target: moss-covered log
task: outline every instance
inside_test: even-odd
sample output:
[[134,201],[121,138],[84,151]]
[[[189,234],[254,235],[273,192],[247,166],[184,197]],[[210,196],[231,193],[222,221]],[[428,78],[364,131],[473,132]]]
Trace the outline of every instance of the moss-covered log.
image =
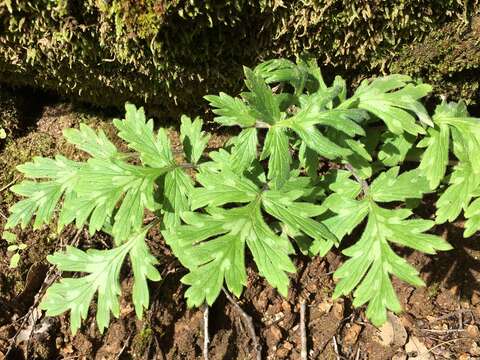
[[480,101],[480,16],[476,16],[467,24],[460,22],[451,22],[428,35],[425,40],[419,43],[407,46],[400,52],[398,57],[392,63],[390,69],[393,72],[405,73],[424,80],[433,85],[436,93],[450,100],[466,99],[468,103],[478,105]]
[[466,5],[460,0],[404,0],[400,1],[366,0],[357,1],[343,0],[229,0],[225,1],[207,0],[7,0],[0,3],[0,80],[12,84],[27,84],[79,97],[85,101],[104,106],[112,105],[117,106],[128,100],[138,103],[148,103],[150,110],[165,114],[197,111],[203,94],[220,91],[235,91],[240,85],[241,65],[253,65],[260,59],[276,56],[292,57],[306,50],[341,73],[387,69],[391,58],[403,44],[421,40],[428,33],[453,19],[462,19]]

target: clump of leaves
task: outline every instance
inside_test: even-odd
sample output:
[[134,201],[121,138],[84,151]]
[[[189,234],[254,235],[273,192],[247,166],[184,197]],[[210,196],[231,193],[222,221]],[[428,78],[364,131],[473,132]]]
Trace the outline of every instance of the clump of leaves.
[[20,261],[21,256],[21,252],[27,249],[27,245],[18,241],[17,236],[13,233],[8,231],[4,231],[2,235],[2,239],[8,244],[7,251],[12,254],[10,260],[9,267],[13,269],[17,268]]
[[[421,101],[432,89],[429,85],[416,82],[408,76],[396,74],[365,81],[349,97],[346,83],[340,76],[327,86],[315,61],[304,56],[295,63],[285,59],[269,60],[252,69],[245,68],[245,91],[235,98],[224,93],[206,96],[219,125],[237,127],[240,131],[224,148],[205,154],[209,135],[202,132],[202,120],[182,117],[180,131],[184,161],[174,156],[166,130],[154,130],[153,120],[146,120],[143,109],[127,104],[125,119],[113,121],[118,133],[132,152],[120,152],[103,132],[81,125],[79,129],[66,129],[64,135],[67,140],[92,157],[86,162],[76,162],[59,155],[54,159],[36,158],[18,168],[27,179],[11,189],[25,198],[12,207],[7,227],[26,226],[33,220],[35,229],[56,219],[59,231],[68,224],[88,228],[91,234],[100,231],[109,232],[115,241],[112,249],[85,251],[70,247],[47,258],[62,271],[86,273],[84,277],[64,278],[49,289],[41,304],[50,316],[70,310],[72,332],[76,331],[87,316],[89,304],[97,293],[97,322],[101,331],[108,325],[111,314],[119,316],[120,271],[127,258],[133,271],[134,281],[132,300],[139,318],[149,303],[148,282],[160,280],[156,259],[149,251],[145,239],[151,227],[158,226],[174,254],[189,272],[181,281],[189,286],[186,295],[189,306],[214,303],[224,285],[238,297],[247,282],[245,259],[251,256],[260,274],[285,297],[289,291],[289,274],[297,271],[292,259],[297,251],[313,256],[323,256],[334,247],[341,248],[346,260],[333,275],[338,281],[333,297],[353,294],[355,307],[367,304],[366,314],[376,326],[385,322],[387,310],[402,311],[392,284],[392,276],[416,286],[424,285],[417,270],[396,252],[397,247],[406,247],[431,254],[452,248],[445,240],[431,233],[436,222],[454,221],[463,211],[467,219],[465,237],[480,229],[480,165],[479,120],[469,116],[463,103],[441,103],[431,117]],[[426,193],[438,193],[436,221],[421,219],[414,211]],[[355,230],[362,235],[346,248],[342,241]],[[154,222],[144,226],[146,210],[157,215]]]

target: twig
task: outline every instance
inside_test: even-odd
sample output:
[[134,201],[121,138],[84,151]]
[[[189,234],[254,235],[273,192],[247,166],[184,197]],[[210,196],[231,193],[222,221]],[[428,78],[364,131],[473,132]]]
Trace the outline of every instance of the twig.
[[205,304],[204,306],[203,319],[204,337],[203,350],[203,354],[204,360],[208,360],[209,359],[208,355],[209,335],[208,329],[209,321],[209,308],[208,304]]
[[359,348],[358,346],[355,358],[355,360],[359,360],[360,358],[360,352],[361,354],[360,350],[360,346]]
[[436,333],[454,333],[463,332],[466,330],[462,329],[444,329],[446,330],[438,329],[425,329],[421,328],[423,329],[418,329],[425,332]]
[[472,310],[468,309],[461,309],[454,311],[444,315],[432,320],[431,322],[433,323],[438,321],[450,318],[450,317],[458,315],[460,313],[472,313]]
[[[51,265],[40,288],[40,289],[34,298],[34,302],[25,315],[21,318],[22,320],[19,328],[15,334],[10,340],[10,343],[5,354],[5,358],[8,358],[8,356],[12,350],[17,338],[25,325],[32,315],[34,311],[38,306],[47,288],[60,277],[61,273],[60,271],[55,269],[54,265]],[[77,231],[71,243],[75,247],[78,243],[79,237],[83,230],[83,228]],[[30,334],[27,344],[27,349],[28,351],[28,346],[32,334]],[[31,326],[33,330],[35,323]],[[36,322],[39,319],[35,319]]]
[[465,337],[461,337],[463,338],[450,339],[452,340],[445,341],[438,344],[427,350],[427,351],[420,354],[419,353],[417,357],[420,358],[426,355],[431,352],[435,349],[439,347],[456,341],[461,340],[467,340],[471,338]]
[[15,184],[19,178],[19,176],[16,176],[12,181],[0,189],[0,193],[6,190]]
[[261,360],[261,356],[262,348],[256,335],[254,325],[252,319],[253,318],[243,311],[243,310],[233,298],[225,288],[222,288],[223,291],[228,300],[229,300],[240,314],[243,319],[252,339],[253,343],[256,353],[256,359]]
[[124,344],[118,353],[116,354],[115,359],[116,360],[120,359],[121,356],[125,350],[128,345],[129,345],[132,334],[130,333]]
[[351,164],[347,163],[346,165],[345,163],[345,168],[354,176],[357,182],[361,185],[362,189],[364,195],[367,195],[369,192],[369,186],[367,182],[359,176],[355,169],[353,168]]
[[332,341],[333,341],[333,345],[337,360],[341,360],[341,358],[339,354],[339,351],[337,341],[335,336],[333,336]]
[[300,359],[303,360],[307,360],[307,343],[306,328],[305,315],[306,311],[306,307],[305,300],[302,299],[300,303],[300,325],[301,347],[301,352]]

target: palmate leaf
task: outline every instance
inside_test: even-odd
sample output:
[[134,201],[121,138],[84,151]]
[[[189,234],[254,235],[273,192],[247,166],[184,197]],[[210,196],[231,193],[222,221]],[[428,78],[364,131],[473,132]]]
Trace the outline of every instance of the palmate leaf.
[[340,158],[344,158],[353,153],[348,147],[343,147],[331,139],[320,131],[317,126],[321,125],[344,133],[350,137],[357,135],[364,135],[364,129],[357,123],[366,118],[366,112],[360,109],[331,109],[327,107],[334,98],[338,96],[340,89],[339,87],[330,87],[311,95],[301,97],[301,107],[295,115],[280,121],[275,126],[289,128],[295,132],[309,148],[315,151],[320,155],[330,159]]
[[289,281],[286,272],[294,272],[295,268],[288,255],[292,252],[291,244],[284,238],[280,237],[273,232],[263,219],[259,201],[254,201],[244,206],[227,210],[219,208],[208,208],[208,215],[203,215],[192,213],[185,216],[186,225],[179,226],[173,232],[164,234],[168,244],[173,248],[179,259],[190,271],[181,281],[191,286],[187,291],[186,295],[189,306],[199,306],[205,301],[211,305],[220,293],[224,280],[228,279],[227,286],[235,295],[239,296],[246,281],[244,258],[236,257],[244,254],[245,244],[250,250],[259,271],[273,287],[277,288],[282,295],[287,296]]
[[243,129],[240,133],[234,140],[234,145],[231,158],[232,164],[232,169],[237,172],[242,172],[250,167],[251,163],[257,158],[257,143],[258,145],[257,130],[254,128],[249,128],[247,129]]
[[80,129],[64,129],[63,134],[64,138],[70,143],[74,145],[79,149],[88,153],[93,157],[100,158],[111,158],[119,155],[116,147],[106,136],[102,130],[95,131],[86,125],[84,124],[80,124]]
[[404,281],[416,286],[425,285],[418,275],[418,271],[397,255],[390,247],[389,242],[408,247],[427,253],[432,254],[439,250],[450,250],[451,246],[438,236],[422,233],[428,230],[434,225],[434,221],[422,220],[404,220],[412,213],[406,209],[393,210],[381,208],[374,203],[370,203],[367,225],[359,241],[342,252],[350,258],[335,272],[334,277],[340,279],[336,286],[333,298],[350,293],[355,287],[353,306],[360,306],[368,302],[366,316],[376,325],[381,325],[386,321],[387,309],[396,312],[401,312],[401,307],[390,279],[390,274],[395,276]]
[[426,193],[430,192],[430,188],[427,179],[423,176],[421,171],[417,169],[405,172],[399,175],[400,167],[394,167],[386,171],[381,173],[372,184],[370,188],[370,195],[374,201],[379,202],[405,201],[408,199],[420,198]]
[[190,118],[184,115],[181,117],[180,136],[187,161],[195,165],[198,162],[204,151],[210,138],[210,134],[205,134],[202,130],[203,121],[198,117],[192,122]]
[[377,202],[403,201],[409,198],[421,198],[424,193],[429,191],[427,180],[419,175],[418,169],[400,174],[398,167],[382,173],[373,181],[366,196],[360,200],[355,200],[360,190],[357,186],[355,191],[345,191],[349,180],[344,171],[337,173],[336,181],[330,181],[330,188],[338,191],[328,197],[324,204],[333,214],[326,217],[322,222],[340,239],[350,233],[367,217],[367,224],[359,241],[342,252],[350,258],[335,272],[334,277],[340,279],[334,293],[334,297],[345,295],[356,289],[354,293],[354,306],[360,306],[368,302],[367,315],[375,325],[379,325],[385,322],[387,309],[398,313],[401,309],[389,276],[393,275],[413,285],[423,285],[417,271],[391,249],[390,242],[431,254],[438,250],[447,250],[451,248],[441,237],[423,233],[434,225],[434,221],[407,219],[412,213],[407,209],[388,209],[380,207]]
[[[432,189],[436,188],[445,175],[448,163],[448,158],[450,146],[450,137],[454,137],[454,142],[453,151],[459,160],[469,162],[472,164],[480,164],[480,120],[469,116],[464,103],[444,102],[437,107],[432,118],[436,127],[429,129],[428,136],[421,141],[417,146],[426,148],[420,164],[420,169],[423,170],[430,183]],[[474,172],[480,175],[480,166],[474,166]]]
[[153,265],[157,263],[155,259],[149,252],[144,239],[148,229],[144,229],[122,245],[110,250],[97,250],[91,249],[85,252],[76,248],[68,246],[65,252],[58,252],[48,257],[49,262],[56,265],[61,271],[80,272],[89,274],[79,278],[65,278],[48,289],[39,307],[47,311],[47,315],[52,316],[58,315],[70,310],[70,325],[72,333],[76,333],[80,326],[82,319],[86,319],[89,306],[95,294],[98,293],[98,301],[96,317],[99,329],[102,333],[110,321],[110,312],[117,318],[120,312],[119,296],[121,292],[119,278],[120,271],[126,256],[130,253],[134,275],[133,300],[137,315],[141,318],[144,308],[148,307],[149,300],[148,295],[147,279],[154,281],[160,280],[160,275]]
[[429,136],[420,142],[418,146],[426,146],[427,148],[423,155],[421,163],[419,167],[428,179],[432,189],[437,187],[447,171],[449,150],[453,152],[459,161],[449,176],[449,186],[437,201],[436,222],[441,223],[448,221],[453,221],[464,211],[467,219],[464,237],[472,236],[478,229],[478,219],[477,206],[474,200],[478,195],[478,190],[480,186],[480,140],[480,119],[470,117],[463,102],[444,102],[436,108],[433,118],[436,127],[429,130]]
[[[279,190],[265,190],[243,175],[234,172],[223,164],[223,166],[206,166],[201,168],[197,178],[202,187],[195,188],[192,194],[192,209],[205,208],[206,214],[186,212],[182,217],[186,224],[164,232],[165,239],[181,262],[191,272],[181,280],[191,286],[186,293],[190,306],[197,306],[206,301],[210,304],[216,299],[224,282],[235,295],[240,295],[246,280],[244,260],[245,246],[250,250],[261,275],[285,297],[289,282],[287,273],[296,271],[288,255],[294,251],[288,238],[277,235],[264,220],[262,210],[299,233],[309,236],[315,242],[336,242],[335,236],[322,224],[312,218],[324,211],[320,206],[296,200],[304,195],[309,179],[304,182],[291,179]],[[219,207],[224,205],[229,205],[228,209]]]
[[423,127],[417,124],[414,116],[410,112],[414,113],[422,123],[431,126],[433,125],[426,109],[419,100],[427,95],[432,89],[430,85],[424,84],[414,85],[411,78],[406,75],[393,74],[388,76],[382,77],[369,82],[368,80],[363,81],[360,86],[356,91],[353,97],[341,105],[347,107],[357,102],[358,108],[363,109],[383,120],[391,132],[395,134],[400,134],[406,132],[415,135],[425,133]]
[[[474,171],[469,162],[460,162],[454,169],[450,177],[449,186],[442,195],[441,195],[436,204],[437,208],[436,215],[436,219],[437,223],[443,223],[447,221],[453,222],[460,214],[464,210],[466,211],[471,200],[472,200],[480,185],[480,178]],[[469,210],[468,215],[472,216],[476,213],[475,208]]]
[[255,125],[257,119],[256,119],[255,115],[248,105],[242,100],[238,98],[234,98],[222,92],[218,96],[212,95],[203,96],[214,109],[212,110],[215,115],[217,115],[214,120],[218,123],[225,126],[232,126],[251,127]]
[[175,168],[166,174],[164,182],[164,206],[162,210],[164,215],[163,220],[165,226],[170,229],[180,224],[180,214],[184,211],[188,210],[190,205],[189,201],[191,192],[193,189],[193,180],[180,168]]
[[106,221],[113,216],[115,220],[112,231],[115,241],[119,244],[126,240],[131,232],[139,229],[142,225],[144,214],[144,209],[154,210],[156,206],[153,195],[155,180],[170,169],[168,167],[158,169],[142,167],[129,164],[119,160],[112,159],[111,160],[91,158],[81,169],[78,173],[78,179],[73,189],[75,195],[66,197],[59,220],[59,228],[76,220],[77,227],[83,226],[88,220],[90,233],[92,234],[101,229]]
[[262,77],[267,84],[282,82],[290,83],[294,88],[296,94],[301,94],[307,82],[309,75],[307,67],[300,62],[300,66],[286,59],[274,59],[263,62],[256,67],[255,66],[254,73]]
[[[35,214],[35,228],[51,221],[57,205],[63,197],[58,219],[58,230],[73,222],[80,228],[87,223],[91,234],[103,228],[107,221],[113,220],[111,233],[117,244],[121,244],[131,233],[140,229],[143,223],[145,209],[153,211],[158,210],[161,205],[154,200],[154,193],[159,186],[163,191],[163,210],[165,226],[169,228],[179,224],[181,212],[189,209],[189,194],[193,187],[193,181],[174,160],[166,132],[162,129],[155,134],[152,120],[146,121],[143,110],[127,103],[125,120],[114,120],[115,125],[119,130],[119,136],[128,141],[128,146],[138,152],[143,165],[134,165],[126,161],[131,155],[118,152],[102,131],[95,131],[83,124],[77,129],[65,129],[65,138],[77,147],[93,156],[85,163],[77,163],[60,156],[54,160],[40,158],[19,167],[26,177],[45,180],[41,182],[25,181],[11,189],[26,198],[13,206],[8,223],[9,228],[19,224],[26,226]],[[201,130],[202,122],[197,118],[193,123],[184,119],[182,136],[184,143],[190,143],[186,156],[195,161],[201,156],[208,138]]]
[[125,104],[126,114],[124,120],[114,119],[114,125],[119,131],[118,136],[126,141],[129,147],[138,152],[143,163],[144,164],[154,168],[162,168],[174,164],[173,159],[170,142],[165,129],[159,129],[156,136],[153,130],[154,125],[152,119],[146,121],[145,114],[143,108],[137,109],[133,104]]
[[33,226],[35,230],[44,224],[48,224],[52,219],[58,203],[64,194],[68,197],[71,196],[74,189],[79,179],[78,175],[84,164],[79,163],[69,160],[62,156],[58,155],[55,160],[46,158],[36,157],[30,162],[16,167],[28,178],[45,180],[42,182],[37,182],[26,180],[19,184],[12,187],[11,191],[26,198],[10,207],[10,214],[5,228],[12,228],[19,224],[24,228],[29,224],[35,214],[35,220]]
[[[382,143],[378,153],[378,159],[383,165],[388,166],[394,166],[401,165],[405,159],[408,153],[413,146],[415,142],[416,138],[412,134],[404,133],[397,135],[388,131],[383,133],[381,137]],[[427,132],[434,130],[433,128],[429,128]]]
[[272,91],[262,78],[254,73],[251,69],[244,67],[245,81],[246,86],[251,91],[241,94],[247,101],[256,119],[268,124],[272,125],[279,121],[281,117],[278,101],[276,100]]
[[289,138],[284,129],[278,127],[270,129],[267,133],[263,149],[260,159],[263,160],[269,157],[268,168],[268,179],[271,180],[276,188],[280,188],[288,179],[291,168],[292,158],[289,147]]

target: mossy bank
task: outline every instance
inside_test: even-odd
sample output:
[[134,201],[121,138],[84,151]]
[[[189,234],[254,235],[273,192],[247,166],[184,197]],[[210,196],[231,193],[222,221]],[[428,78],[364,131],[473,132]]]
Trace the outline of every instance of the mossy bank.
[[468,0],[403,1],[385,2],[380,0],[351,2],[344,0],[321,1],[277,0],[182,1],[164,0],[35,0],[8,0],[0,4],[0,80],[4,83],[26,85],[47,89],[102,106],[122,106],[126,100],[139,104],[146,103],[151,112],[174,117],[183,112],[198,113],[204,105],[202,95],[220,91],[234,92],[240,88],[241,65],[253,65],[260,59],[282,56],[291,58],[306,50],[338,73],[351,76],[387,71],[392,59],[404,45],[419,42],[428,34],[453,20],[464,22],[477,7],[476,1]]

